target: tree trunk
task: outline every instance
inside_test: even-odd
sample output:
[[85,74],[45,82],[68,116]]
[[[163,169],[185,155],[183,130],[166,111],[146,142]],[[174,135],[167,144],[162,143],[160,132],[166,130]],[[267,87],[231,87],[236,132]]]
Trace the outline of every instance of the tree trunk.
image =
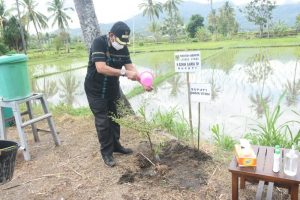
[[93,0],[73,0],[75,5],[75,7],[80,23],[81,28],[83,35],[84,40],[86,44],[87,49],[89,49],[94,39],[101,34],[98,21],[96,16],[94,7]]
[[[83,35],[84,40],[88,51],[94,39],[101,34],[98,21],[96,16],[94,7],[93,0],[73,0],[75,5],[75,7],[80,23],[81,28]],[[129,102],[121,89],[120,88],[121,100],[123,101],[130,112],[134,114],[134,112]]]

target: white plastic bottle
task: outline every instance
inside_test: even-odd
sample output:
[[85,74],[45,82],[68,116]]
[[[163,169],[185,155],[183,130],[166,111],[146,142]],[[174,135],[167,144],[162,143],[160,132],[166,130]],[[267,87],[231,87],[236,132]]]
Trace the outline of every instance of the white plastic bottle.
[[287,153],[285,154],[284,159],[284,173],[289,176],[295,176],[297,174],[298,160],[298,156],[294,148],[294,145],[291,150]]
[[275,147],[274,155],[273,164],[273,172],[277,173],[278,172],[280,171],[280,165],[281,153],[280,148],[277,144]]

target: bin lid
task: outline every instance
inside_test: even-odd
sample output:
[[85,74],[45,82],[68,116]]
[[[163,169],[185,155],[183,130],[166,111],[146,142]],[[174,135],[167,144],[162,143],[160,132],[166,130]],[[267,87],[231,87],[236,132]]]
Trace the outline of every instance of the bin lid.
[[10,63],[23,62],[28,60],[28,57],[24,54],[12,54],[8,55],[0,56],[0,65],[3,64]]

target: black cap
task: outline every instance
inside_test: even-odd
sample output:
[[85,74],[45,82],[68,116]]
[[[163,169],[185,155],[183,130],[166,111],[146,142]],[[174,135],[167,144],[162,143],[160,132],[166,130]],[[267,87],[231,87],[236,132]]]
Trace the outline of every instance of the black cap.
[[127,24],[121,21],[117,22],[112,26],[112,27],[110,31],[112,33],[117,37],[116,40],[119,44],[124,45],[128,45],[129,43],[129,39],[130,29]]

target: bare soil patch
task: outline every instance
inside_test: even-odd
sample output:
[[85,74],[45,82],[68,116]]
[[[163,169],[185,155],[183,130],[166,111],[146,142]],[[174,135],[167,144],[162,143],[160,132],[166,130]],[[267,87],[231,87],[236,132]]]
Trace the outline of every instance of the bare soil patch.
[[[231,176],[227,169],[228,165],[231,155],[225,154],[223,159],[216,159],[211,146],[202,143],[200,152],[184,144],[166,137],[162,137],[154,143],[163,142],[159,155],[160,161],[154,167],[146,158],[151,158],[148,142],[137,133],[130,130],[122,129],[121,141],[124,146],[132,148],[136,152],[132,155],[113,154],[118,164],[113,169],[104,165],[99,152],[99,146],[94,126],[94,121],[92,117],[73,117],[66,115],[55,117],[55,123],[63,145],[55,147],[51,135],[45,132],[40,132],[41,143],[34,143],[30,129],[27,129],[29,146],[32,160],[27,162],[23,160],[23,155],[18,153],[14,177],[10,182],[0,186],[0,199],[9,200],[17,200],[73,199],[77,200],[94,199],[127,200],[168,199],[231,199]],[[256,186],[247,182],[246,189],[241,192],[241,199],[255,199]],[[276,188],[274,199],[288,199],[286,190]],[[9,131],[8,139],[18,139],[16,130],[13,126]],[[47,129],[46,123],[42,122],[37,125],[42,129]]]

